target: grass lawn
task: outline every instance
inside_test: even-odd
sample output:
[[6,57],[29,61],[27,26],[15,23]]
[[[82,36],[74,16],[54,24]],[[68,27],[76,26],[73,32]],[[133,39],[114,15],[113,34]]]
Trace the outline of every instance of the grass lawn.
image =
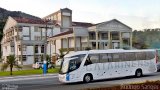
[[[43,70],[41,69],[34,69],[32,70],[25,70],[13,71],[13,75],[12,76],[24,75],[32,75],[39,74],[43,74]],[[10,71],[3,71],[5,72],[1,71],[0,72],[0,76],[11,76],[10,74]],[[60,68],[55,68],[51,69],[48,69],[48,73],[58,73],[59,69]]]

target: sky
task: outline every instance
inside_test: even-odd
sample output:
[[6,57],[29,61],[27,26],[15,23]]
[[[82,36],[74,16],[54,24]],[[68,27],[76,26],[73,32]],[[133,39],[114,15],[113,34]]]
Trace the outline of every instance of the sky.
[[42,18],[54,12],[59,10],[61,8],[66,8],[66,7],[71,9],[73,14],[72,15],[73,21],[86,22],[94,23],[98,23],[111,20],[114,19],[116,19],[129,26],[134,30],[139,30],[147,28],[160,28],[160,0],[0,0],[0,7],[4,8],[8,10],[15,11],[21,11],[32,15],[37,16]]

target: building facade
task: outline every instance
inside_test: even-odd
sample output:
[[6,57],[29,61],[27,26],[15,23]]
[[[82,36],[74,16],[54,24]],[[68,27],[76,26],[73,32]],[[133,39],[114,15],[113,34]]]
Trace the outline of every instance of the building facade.
[[[126,48],[131,49],[132,47],[132,30],[130,27],[115,19],[108,21],[96,24],[89,23],[83,22],[76,22],[72,21],[72,10],[71,10],[67,8],[63,8],[65,9],[61,9],[56,12],[45,17],[43,19],[37,20],[22,18],[17,18],[9,17],[3,30],[4,35],[2,40],[1,43],[2,49],[3,55],[2,53],[2,58],[5,59],[8,55],[13,54],[16,56],[17,60],[21,61],[22,64],[33,64],[34,62],[43,60],[42,56],[45,54],[45,47],[46,49],[46,53],[52,57],[53,55],[57,53],[59,54],[59,49],[63,49],[67,51],[77,51],[84,50],[89,47],[89,48],[94,49],[109,49]],[[46,20],[51,22],[50,23],[50,24],[45,22]]]
[[[53,36],[53,25],[49,24],[47,24],[42,20],[36,20],[25,18],[17,18],[9,17],[7,21],[3,30],[3,38],[1,42],[2,54],[2,59],[6,60],[8,55],[15,55],[16,59],[17,60],[22,64],[32,64],[37,61],[41,60],[41,58],[43,55],[45,51],[44,51],[45,46],[44,46],[46,39],[45,39],[46,33],[48,37],[49,36]],[[47,28],[47,32],[46,31]]]
[[[55,17],[57,16],[57,12],[58,13],[61,19],[60,19],[56,22],[62,22],[59,24],[60,28],[60,33],[57,34],[52,37],[50,37],[47,39],[50,45],[48,45],[48,47],[51,46],[51,49],[48,50],[53,50],[54,53],[59,53],[59,49],[64,48],[62,49],[73,51],[85,50],[85,48],[90,47],[88,48],[95,49],[117,49],[119,48],[132,49],[132,28],[115,19],[108,21],[96,24],[89,23],[83,22],[74,22],[69,20],[72,20],[72,12],[70,9],[66,8],[64,9],[66,10],[61,9],[61,10],[47,16],[42,19],[44,19],[57,20]],[[63,26],[64,21],[62,20],[65,20],[65,23],[69,23],[67,25]],[[51,52],[50,55],[52,54]],[[65,27],[65,31],[64,29]],[[66,15],[68,16],[65,16]],[[62,21],[59,21],[60,20]],[[49,55],[49,52],[48,53]]]

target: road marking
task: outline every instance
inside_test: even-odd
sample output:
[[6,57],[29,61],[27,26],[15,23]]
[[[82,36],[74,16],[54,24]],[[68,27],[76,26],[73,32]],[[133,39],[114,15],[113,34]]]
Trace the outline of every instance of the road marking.
[[18,78],[22,78],[35,77],[40,77],[53,76],[58,76],[58,74],[44,74],[40,75],[32,75],[22,76],[18,76],[6,77],[0,77],[0,81],[2,79],[7,79]]
[[0,80],[0,82],[5,82],[16,81],[27,80],[38,79],[42,79],[53,78],[57,78],[59,76],[55,75],[57,76],[53,76],[45,77],[46,76],[42,77],[35,77],[23,78],[24,77],[20,78],[11,78]]

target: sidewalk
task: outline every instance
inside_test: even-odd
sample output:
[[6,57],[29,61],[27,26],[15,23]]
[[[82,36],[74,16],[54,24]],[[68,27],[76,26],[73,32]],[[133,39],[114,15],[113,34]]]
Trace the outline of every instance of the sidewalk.
[[9,81],[14,81],[23,80],[36,79],[49,78],[51,78],[58,77],[58,73],[53,73],[55,74],[42,74],[32,75],[18,76],[8,76],[0,77],[0,82]]

